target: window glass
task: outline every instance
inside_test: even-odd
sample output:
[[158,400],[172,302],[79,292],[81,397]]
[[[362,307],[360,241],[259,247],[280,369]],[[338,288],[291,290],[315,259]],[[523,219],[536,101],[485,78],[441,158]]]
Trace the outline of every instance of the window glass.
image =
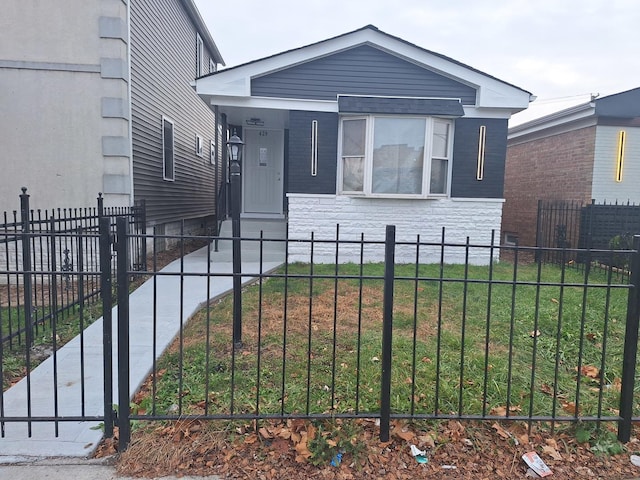
[[451,120],[429,117],[377,116],[370,115],[362,118],[342,118],[342,152],[340,169],[342,182],[340,191],[344,193],[359,193],[367,195],[409,196],[446,195],[449,189],[449,176],[453,124]]
[[447,160],[437,159],[432,159],[431,166],[430,193],[435,194],[445,194],[446,192],[448,168],[448,164]]
[[435,157],[440,157],[440,158],[448,156],[449,140],[449,124],[444,122],[438,121],[434,121],[433,130],[433,138],[432,155]]
[[174,136],[173,123],[167,119],[163,118],[162,120],[163,136],[163,178],[166,180],[174,180],[175,176],[174,155]]
[[364,160],[366,140],[366,119],[343,120],[342,131],[342,191],[362,192],[364,188]]
[[425,119],[415,118],[397,118],[377,117],[374,123],[374,140],[372,178],[372,193],[422,194],[425,134]]

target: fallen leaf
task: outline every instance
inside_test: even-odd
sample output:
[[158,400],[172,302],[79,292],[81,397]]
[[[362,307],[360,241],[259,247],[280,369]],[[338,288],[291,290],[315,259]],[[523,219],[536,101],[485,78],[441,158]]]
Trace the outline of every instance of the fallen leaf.
[[[586,365],[581,367],[580,371],[582,376],[586,376],[590,378],[597,379],[599,379],[600,375],[600,371],[597,367],[589,365]],[[575,370],[578,371],[578,369],[576,366]]]
[[558,304],[559,303],[557,299],[553,298],[551,298],[551,302]]
[[251,434],[246,436],[244,440],[244,443],[247,444],[253,444],[258,440],[258,436],[254,433]]
[[492,426],[493,429],[496,430],[496,433],[503,438],[506,439],[510,438],[510,434],[500,425],[498,423],[494,423]]
[[557,461],[561,461],[562,460],[562,456],[561,455],[554,447],[549,445],[546,445],[542,447],[542,452],[548,455],[552,458]]
[[562,402],[561,404],[563,409],[567,412],[571,414],[576,414],[576,406],[574,402]]
[[540,336],[541,334],[540,330],[534,330],[528,335],[532,338],[535,338]]
[[394,429],[394,435],[406,441],[411,441],[414,437],[415,436],[413,432],[409,431],[404,431],[400,430],[396,431]]

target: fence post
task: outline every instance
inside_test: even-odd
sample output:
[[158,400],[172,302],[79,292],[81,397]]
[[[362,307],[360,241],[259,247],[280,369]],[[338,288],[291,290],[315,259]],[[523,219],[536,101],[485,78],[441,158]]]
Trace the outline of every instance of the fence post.
[[117,288],[118,314],[118,418],[119,435],[118,451],[122,452],[126,450],[130,441],[130,398],[129,375],[129,305],[128,244],[128,227],[129,222],[127,217],[117,217],[116,222]]
[[99,220],[99,252],[101,277],[100,284],[100,288],[102,303],[103,331],[103,367],[104,389],[104,431],[106,437],[113,437],[114,418],[113,413],[113,378],[112,355],[112,313],[113,303],[111,269],[111,252],[110,219],[101,216]]
[[29,196],[26,187],[22,187],[22,193],[20,196],[21,212],[22,234],[21,238],[22,242],[23,289],[25,325],[26,357],[27,363],[30,363],[29,353],[30,348],[33,344],[33,313],[32,309],[33,305],[32,298],[32,269],[31,258],[30,217]]
[[620,400],[620,419],[618,423],[618,440],[625,443],[629,441],[631,433],[634,399],[635,370],[637,357],[638,331],[640,320],[640,235],[635,235],[633,247],[634,251],[631,263],[631,270],[630,287],[628,297],[626,327],[623,359],[622,380]]
[[396,231],[394,225],[387,225],[385,239],[385,261],[384,280],[383,303],[383,316],[381,382],[381,397],[380,442],[386,442],[389,440],[390,418],[391,378],[392,348],[393,300],[395,268],[395,235]]
[[98,215],[101,219],[104,215],[104,200],[102,192],[98,192],[97,203]]
[[541,261],[541,255],[540,248],[542,247],[541,242],[542,229],[541,222],[543,203],[541,199],[539,199],[537,205],[537,212],[536,233],[535,246],[537,247],[535,251],[535,261],[537,262]]

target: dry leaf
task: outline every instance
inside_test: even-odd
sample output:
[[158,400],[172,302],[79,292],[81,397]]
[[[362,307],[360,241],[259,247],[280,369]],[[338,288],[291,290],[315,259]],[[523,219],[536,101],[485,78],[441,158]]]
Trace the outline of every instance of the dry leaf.
[[551,298],[551,302],[558,304],[559,303],[557,299],[553,298]]
[[[295,449],[299,456],[304,457],[302,458],[308,459],[312,455],[308,448],[308,444],[307,446],[308,440],[307,433],[303,432],[301,435],[301,440],[295,445]],[[297,457],[296,460],[297,462]]]
[[394,435],[406,441],[411,441],[414,437],[415,436],[413,432],[409,431],[404,431],[400,430],[396,431],[394,429]]
[[[582,366],[580,370],[582,375],[590,378],[597,379],[600,377],[600,371],[597,367],[589,365],[584,365],[586,366]],[[577,367],[574,369],[577,371]]]
[[562,402],[562,408],[567,412],[571,414],[576,414],[576,406],[574,402]]
[[425,434],[427,435],[422,435],[417,437],[420,446],[425,446],[429,448],[435,448],[435,438],[430,434]]
[[[495,407],[490,410],[490,414],[496,416],[501,416],[506,417],[507,415],[507,410],[506,406],[499,406]],[[521,407],[516,405],[516,406],[510,406],[509,409],[509,413],[514,413],[519,412],[521,411]]]
[[506,439],[510,438],[510,434],[500,425],[497,423],[493,423],[492,427],[498,434],[500,436],[505,439]]
[[251,434],[245,437],[244,442],[246,444],[253,444],[258,440],[258,436],[254,433]]
[[266,439],[270,439],[274,437],[273,436],[265,427],[263,427],[259,429],[259,432],[262,437]]
[[531,338],[535,338],[540,336],[541,334],[540,330],[535,330],[531,332],[530,333],[529,335]]
[[562,457],[560,453],[554,447],[549,445],[546,445],[542,447],[542,452],[548,455],[552,458],[557,461],[561,461]]

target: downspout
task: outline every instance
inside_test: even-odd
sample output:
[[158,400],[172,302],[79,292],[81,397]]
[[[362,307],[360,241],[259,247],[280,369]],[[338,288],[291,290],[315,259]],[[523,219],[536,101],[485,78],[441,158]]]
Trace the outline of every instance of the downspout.
[[[215,212],[219,212],[219,206],[217,205],[218,199],[218,193],[220,189],[219,174],[221,159],[218,158],[218,151],[220,148],[222,139],[219,135],[219,127],[220,123],[219,106],[215,104],[214,109],[214,119],[215,117],[214,127],[215,149],[217,150],[213,153],[215,161],[214,176],[214,181],[215,189],[214,187],[215,196],[214,200],[215,204]],[[215,222],[219,221],[216,217]]]
[[130,186],[129,205],[134,206],[134,190],[133,167],[133,151],[132,120],[133,122],[132,113],[132,98],[131,94],[132,90],[131,82],[132,76],[131,47],[131,1],[126,1],[127,17],[127,54],[128,76],[128,111],[129,121],[128,125],[129,145],[129,170]]

